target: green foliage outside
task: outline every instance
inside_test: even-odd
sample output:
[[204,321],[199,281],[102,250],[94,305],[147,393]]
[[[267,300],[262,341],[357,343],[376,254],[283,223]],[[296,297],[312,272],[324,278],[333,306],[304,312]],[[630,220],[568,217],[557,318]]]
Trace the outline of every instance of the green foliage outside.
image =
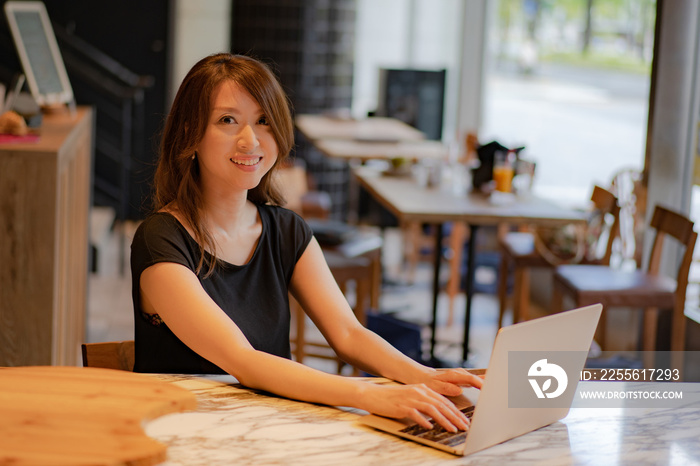
[[595,54],[584,55],[579,52],[571,53],[551,53],[540,56],[540,62],[549,62],[589,68],[596,68],[614,70],[649,75],[651,68],[651,63],[635,57],[615,55]]
[[503,60],[516,59],[523,43],[533,44],[537,51],[537,60],[541,63],[557,63],[590,68],[599,68],[646,74],[650,72],[656,9],[656,0],[500,0],[496,9],[496,26],[497,58]]

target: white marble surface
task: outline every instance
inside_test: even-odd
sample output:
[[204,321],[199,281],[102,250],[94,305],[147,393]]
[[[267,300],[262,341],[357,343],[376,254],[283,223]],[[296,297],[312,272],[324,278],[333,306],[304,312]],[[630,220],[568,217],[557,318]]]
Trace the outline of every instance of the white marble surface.
[[[193,391],[197,396],[199,405],[196,411],[164,416],[146,424],[146,434],[168,445],[168,465],[268,465],[287,464],[320,465],[428,465],[451,464],[490,465],[499,464],[538,465],[679,465],[700,464],[700,384],[682,384],[686,399],[678,408],[576,408],[562,421],[466,457],[458,457],[365,427],[356,422],[361,412],[293,401],[252,391],[237,385],[232,377],[156,376]],[[581,382],[579,387],[600,387],[601,382]]]

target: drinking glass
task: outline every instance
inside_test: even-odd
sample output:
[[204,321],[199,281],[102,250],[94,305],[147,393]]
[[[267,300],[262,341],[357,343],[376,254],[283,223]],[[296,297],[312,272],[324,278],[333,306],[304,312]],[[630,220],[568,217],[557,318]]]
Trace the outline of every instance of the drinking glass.
[[497,152],[495,155],[493,173],[493,178],[495,182],[495,190],[502,192],[512,192],[512,181],[514,174],[514,158],[512,152],[508,151],[509,152]]

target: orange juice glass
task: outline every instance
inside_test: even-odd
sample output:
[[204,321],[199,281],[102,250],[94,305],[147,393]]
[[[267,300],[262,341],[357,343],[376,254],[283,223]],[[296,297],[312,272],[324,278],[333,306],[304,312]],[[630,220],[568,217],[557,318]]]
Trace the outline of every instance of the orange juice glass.
[[493,170],[493,178],[495,182],[495,190],[502,192],[512,192],[512,181],[514,174],[513,162],[510,156],[510,153],[505,154],[497,153]]

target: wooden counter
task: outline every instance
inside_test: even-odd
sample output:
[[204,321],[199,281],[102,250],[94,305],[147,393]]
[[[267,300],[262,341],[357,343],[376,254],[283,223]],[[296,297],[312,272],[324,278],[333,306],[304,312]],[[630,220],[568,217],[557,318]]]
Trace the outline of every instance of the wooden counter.
[[89,210],[93,123],[92,109],[80,107],[75,115],[68,113],[45,115],[38,142],[0,144],[0,265],[0,366],[37,365],[76,365],[79,361],[79,346],[84,339],[87,294]]

